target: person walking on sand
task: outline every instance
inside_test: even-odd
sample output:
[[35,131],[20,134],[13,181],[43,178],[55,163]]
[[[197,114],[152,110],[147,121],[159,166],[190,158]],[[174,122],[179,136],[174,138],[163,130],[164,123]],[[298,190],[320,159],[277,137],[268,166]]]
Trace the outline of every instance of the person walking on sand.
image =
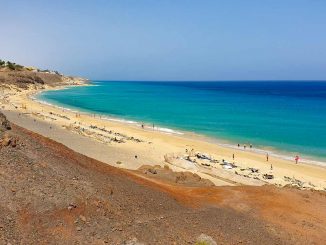
[[266,160],[268,163],[269,159],[269,154],[267,152],[266,156]]
[[296,154],[295,159],[296,164],[298,164],[299,158],[298,154],[297,156]]
[[273,170],[273,165],[271,163],[270,170]]
[[234,161],[235,157],[235,156],[233,152],[233,154],[232,156]]

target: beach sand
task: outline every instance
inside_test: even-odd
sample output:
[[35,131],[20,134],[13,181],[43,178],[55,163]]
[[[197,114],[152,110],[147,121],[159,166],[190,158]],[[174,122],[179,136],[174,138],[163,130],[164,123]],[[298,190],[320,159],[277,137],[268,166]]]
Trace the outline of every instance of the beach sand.
[[[177,134],[162,132],[150,127],[143,128],[137,124],[131,124],[104,119],[98,115],[80,113],[38,102],[30,97],[38,91],[31,89],[19,92],[7,91],[6,101],[2,101],[2,110],[9,120],[18,125],[50,138],[69,147],[75,151],[113,166],[133,170],[137,169],[144,165],[166,165],[174,171],[188,171],[197,174],[203,178],[208,179],[218,186],[227,185],[258,185],[271,184],[279,186],[293,185],[303,189],[308,188],[320,190],[326,190],[326,167],[305,163],[294,164],[296,162],[270,155],[267,163],[265,153],[258,153],[250,149],[232,148],[215,143],[202,136],[190,133]],[[274,179],[264,179],[265,174],[271,175]],[[236,168],[231,167],[234,162]],[[222,165],[224,160],[227,164]],[[233,153],[236,158],[233,160]],[[202,159],[207,157],[210,159]]]

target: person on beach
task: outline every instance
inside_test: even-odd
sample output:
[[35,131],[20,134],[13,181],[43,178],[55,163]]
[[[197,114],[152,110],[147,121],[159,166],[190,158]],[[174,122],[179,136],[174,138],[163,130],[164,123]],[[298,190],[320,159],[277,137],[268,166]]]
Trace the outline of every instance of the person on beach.
[[188,155],[193,156],[194,154],[194,149],[191,149],[190,154]]
[[144,124],[141,125],[142,129],[144,129]]
[[270,169],[273,170],[273,166],[272,163]]
[[299,158],[298,154],[297,156],[296,154],[295,159],[296,164],[298,164]]
[[235,155],[233,153],[232,158],[233,156],[233,161],[235,159]]
[[240,144],[238,142],[238,147],[240,147]]
[[244,145],[244,151],[246,149],[246,145]]
[[269,159],[269,154],[267,152],[266,156],[266,160],[268,163]]
[[252,148],[252,144],[250,144],[250,148]]

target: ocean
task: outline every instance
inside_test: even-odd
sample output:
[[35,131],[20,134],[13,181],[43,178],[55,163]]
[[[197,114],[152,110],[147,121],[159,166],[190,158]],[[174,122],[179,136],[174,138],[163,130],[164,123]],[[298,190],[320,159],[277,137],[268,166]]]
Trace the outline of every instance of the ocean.
[[100,114],[113,118],[137,122],[177,131],[189,131],[207,136],[225,143],[233,145],[240,144],[251,144],[256,148],[284,154],[290,156],[299,155],[305,158],[326,162],[326,82],[304,81],[260,81],[214,82],[135,82],[105,81],[93,81],[91,86],[72,87],[61,90],[47,91],[37,95],[37,99],[56,105],[85,112]]

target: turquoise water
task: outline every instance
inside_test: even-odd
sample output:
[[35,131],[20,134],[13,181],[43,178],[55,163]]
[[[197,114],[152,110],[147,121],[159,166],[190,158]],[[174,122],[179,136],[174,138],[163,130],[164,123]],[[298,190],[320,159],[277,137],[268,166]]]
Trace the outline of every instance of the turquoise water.
[[191,131],[220,139],[242,144],[252,144],[257,147],[270,147],[278,151],[285,151],[291,154],[299,154],[303,156],[325,161],[326,157],[326,82],[165,82],[120,82],[94,81],[94,86],[74,87],[57,91],[48,91],[38,95],[39,99],[62,106],[124,119],[158,125],[162,127]]

